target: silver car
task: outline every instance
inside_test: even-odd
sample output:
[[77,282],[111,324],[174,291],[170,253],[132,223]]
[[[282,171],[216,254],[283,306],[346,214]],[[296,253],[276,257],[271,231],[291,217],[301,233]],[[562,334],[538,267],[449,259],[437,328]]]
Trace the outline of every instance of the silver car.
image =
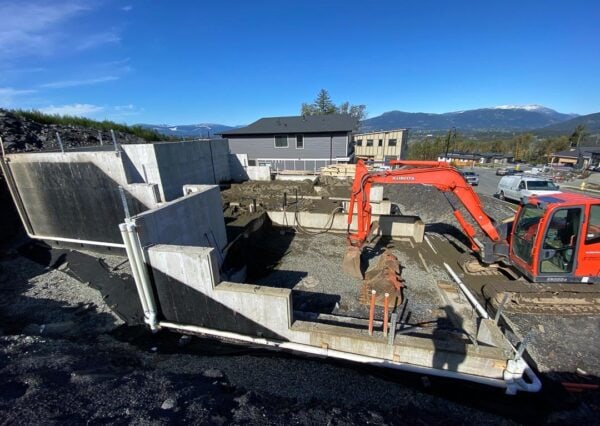
[[466,181],[470,184],[476,187],[479,183],[479,176],[477,173],[470,171],[463,171],[461,172]]

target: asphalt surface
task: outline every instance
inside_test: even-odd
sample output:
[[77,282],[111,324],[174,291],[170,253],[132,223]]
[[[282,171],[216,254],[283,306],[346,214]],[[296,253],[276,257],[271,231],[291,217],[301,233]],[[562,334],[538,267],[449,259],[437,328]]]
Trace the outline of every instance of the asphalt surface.
[[[467,170],[472,170],[479,174],[480,180],[479,185],[473,187],[478,194],[493,196],[497,191],[497,187],[502,176],[496,176],[496,169],[485,168],[481,167],[477,167]],[[579,181],[560,183],[561,191],[565,192],[582,193],[582,191],[576,189],[580,184]],[[585,194],[594,197],[600,197],[600,192],[585,191]]]

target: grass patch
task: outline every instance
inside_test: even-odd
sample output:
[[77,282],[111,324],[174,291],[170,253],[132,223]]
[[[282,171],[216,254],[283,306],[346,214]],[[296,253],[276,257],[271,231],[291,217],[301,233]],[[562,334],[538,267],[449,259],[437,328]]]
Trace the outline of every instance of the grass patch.
[[158,141],[179,140],[179,138],[163,135],[153,130],[145,128],[141,126],[131,126],[107,120],[100,121],[82,117],[66,115],[48,114],[35,110],[14,110],[13,113],[18,116],[29,119],[38,123],[48,125],[53,124],[67,126],[80,126],[104,131],[108,131],[112,130],[133,135],[148,141]]

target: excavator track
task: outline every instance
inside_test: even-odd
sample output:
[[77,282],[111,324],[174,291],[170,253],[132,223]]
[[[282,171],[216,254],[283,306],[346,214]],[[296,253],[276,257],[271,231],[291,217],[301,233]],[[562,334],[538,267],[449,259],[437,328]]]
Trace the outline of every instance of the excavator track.
[[542,284],[532,283],[522,280],[514,281],[491,282],[482,288],[482,293],[487,303],[498,309],[507,293],[509,298],[501,309],[505,312],[523,314],[577,315],[600,314],[600,286],[589,284]]

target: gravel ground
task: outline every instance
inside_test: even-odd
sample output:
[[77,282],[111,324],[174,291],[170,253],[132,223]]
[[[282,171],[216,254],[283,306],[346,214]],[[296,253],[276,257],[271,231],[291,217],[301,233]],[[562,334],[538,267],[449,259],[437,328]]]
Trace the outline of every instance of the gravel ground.
[[[515,400],[493,390],[478,388],[478,401],[460,397],[474,391],[471,386],[321,360],[301,358],[221,344],[209,340],[194,338],[186,346],[175,333],[150,334],[146,330],[124,326],[110,311],[97,292],[57,270],[49,270],[25,258],[17,257],[0,262],[2,301],[0,308],[2,331],[0,338],[0,418],[3,424],[116,423],[157,424],[185,422],[220,424],[354,424],[358,423],[389,424],[407,422],[457,424],[507,424],[536,418],[539,409],[548,410],[543,401],[534,400],[535,410],[506,410]],[[463,389],[454,397],[450,390]]]
[[[597,320],[579,318],[565,326],[570,320],[530,318],[522,320],[522,331],[542,326],[547,337],[529,350],[536,359],[555,352],[555,359],[571,352],[573,364],[539,364],[545,385],[543,394],[506,397],[496,390],[460,383],[317,359],[309,359],[223,344],[195,337],[187,344],[177,334],[162,332],[152,336],[145,328],[125,326],[110,310],[98,292],[58,270],[47,269],[23,257],[11,257],[0,261],[0,413],[1,424],[110,423],[160,424],[184,422],[220,424],[353,424],[360,423],[389,424],[415,422],[427,424],[596,423],[600,413],[600,398],[597,391],[572,396],[548,381],[558,369],[570,369],[574,364],[597,375],[598,358],[590,357],[581,344],[581,337],[592,342],[599,328]],[[256,279],[268,279],[265,271],[287,271],[276,280],[289,275],[288,286],[297,286],[304,294],[297,300],[312,307],[311,291],[336,293],[343,288],[351,297],[357,290],[357,282],[343,277],[339,268],[342,237],[328,234],[312,239],[302,236],[278,235],[283,242],[278,248],[263,238],[267,252]],[[415,251],[410,251],[404,242],[393,247],[403,266],[408,289],[419,299],[430,299],[421,312],[415,307],[415,319],[428,317],[439,304],[429,285],[416,284],[447,278],[436,260],[431,262],[432,273],[426,275]],[[433,198],[441,194],[434,190],[420,195],[411,192],[402,195],[404,214],[417,213],[440,224],[427,227],[436,245],[444,241],[463,244],[450,227],[440,221],[441,210],[445,208],[444,221],[454,219],[445,199]],[[499,218],[511,209],[491,198],[484,198],[487,212]],[[308,274],[289,274],[294,268],[302,270],[294,249],[308,257],[311,268]],[[126,272],[127,265],[119,266],[120,258],[105,258],[110,266]],[[365,312],[364,307],[352,304],[349,296],[346,307],[341,300],[338,307]],[[424,245],[419,248],[428,259],[432,256]],[[563,337],[563,331],[574,337],[575,344]],[[427,208],[418,210],[423,201],[427,199]],[[288,252],[281,263],[276,257]],[[587,334],[577,332],[584,327]]]

